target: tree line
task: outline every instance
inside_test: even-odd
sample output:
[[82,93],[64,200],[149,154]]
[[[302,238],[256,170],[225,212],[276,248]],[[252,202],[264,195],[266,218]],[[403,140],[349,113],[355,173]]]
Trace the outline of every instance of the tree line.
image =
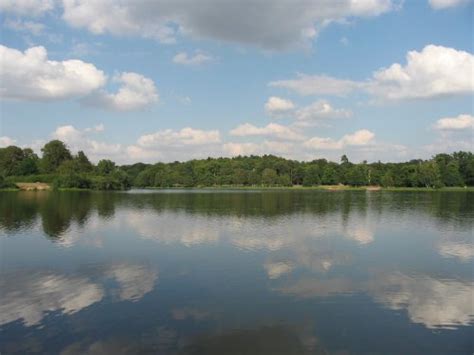
[[61,140],[53,140],[43,145],[41,159],[29,148],[22,149],[16,146],[9,146],[5,148],[0,148],[0,187],[15,187],[14,182],[41,182],[50,183],[56,188],[74,188],[104,190],[123,190],[131,187],[131,181],[126,172],[110,160],[100,160],[97,165],[92,164],[84,152],[80,151],[74,156]]
[[141,163],[119,166],[110,160],[100,160],[96,165],[92,164],[84,152],[80,151],[74,156],[64,143],[58,140],[52,140],[43,146],[41,159],[31,149],[12,146],[0,149],[0,187],[12,186],[14,182],[46,182],[62,188],[85,188],[103,190],[114,190],[127,189],[132,186],[169,188],[174,187],[250,186],[308,186],[331,185],[401,187],[423,187],[434,188],[458,186],[474,186],[474,156],[472,152],[457,152],[450,154],[439,154],[428,160],[418,159],[400,163],[365,162],[357,163],[350,162],[345,154],[338,163],[322,159],[305,162],[290,160],[271,155],[257,156],[239,156],[231,158],[211,158],[181,162],[147,164]]

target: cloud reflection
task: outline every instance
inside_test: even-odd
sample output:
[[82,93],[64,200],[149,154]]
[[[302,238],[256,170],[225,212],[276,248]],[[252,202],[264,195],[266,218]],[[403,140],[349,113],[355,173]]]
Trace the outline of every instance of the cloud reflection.
[[387,276],[384,276],[371,285],[369,292],[373,295],[376,301],[381,303],[387,307],[394,310],[406,309],[412,322],[424,324],[428,328],[443,328],[447,329],[470,325],[474,320],[474,304],[473,300],[474,290],[474,282],[464,282],[453,280],[439,280],[432,277],[419,275],[415,276],[410,276],[399,273],[395,273]]
[[111,267],[105,272],[105,277],[114,279],[119,284],[119,296],[120,300],[128,300],[135,301],[141,298],[146,294],[153,290],[156,281],[158,277],[158,271],[150,269],[142,265],[117,264]]
[[21,319],[25,325],[30,326],[39,324],[47,312],[58,311],[64,314],[73,314],[101,300],[105,294],[102,286],[85,277],[70,277],[54,273],[26,273],[18,274],[14,274],[4,275],[1,278],[0,324],[5,324],[16,320]]
[[[42,272],[32,273],[25,271],[1,274],[0,281],[0,324],[4,324],[18,320],[22,320],[23,324],[27,326],[38,325],[49,312],[58,311],[65,315],[73,314],[100,301],[109,293],[113,295],[118,294],[118,300],[136,301],[152,290],[158,277],[158,271],[144,265],[123,263],[99,268],[91,274],[86,276],[80,275],[69,275],[56,272]],[[118,286],[118,291],[107,284],[110,279],[114,280]]]

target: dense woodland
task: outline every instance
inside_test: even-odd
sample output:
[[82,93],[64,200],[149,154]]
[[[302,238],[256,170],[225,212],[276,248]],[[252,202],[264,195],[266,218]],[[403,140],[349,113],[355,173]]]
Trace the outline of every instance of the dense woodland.
[[373,185],[387,187],[425,187],[434,188],[458,186],[474,186],[474,156],[472,152],[458,152],[451,154],[439,154],[428,160],[413,160],[402,163],[366,163],[353,163],[343,154],[339,163],[319,159],[308,162],[289,160],[271,155],[257,156],[240,156],[232,158],[212,158],[182,162],[147,164],[141,163],[119,166],[109,160],[101,160],[95,165],[91,163],[86,155],[81,150],[74,156],[64,143],[58,140],[53,140],[44,145],[41,158],[30,149],[11,146],[0,149],[0,188],[14,187],[14,182],[43,182],[50,183],[57,188],[84,188],[102,190],[119,190],[133,187],[200,187],[223,186],[310,186],[342,184],[352,186],[362,186]]

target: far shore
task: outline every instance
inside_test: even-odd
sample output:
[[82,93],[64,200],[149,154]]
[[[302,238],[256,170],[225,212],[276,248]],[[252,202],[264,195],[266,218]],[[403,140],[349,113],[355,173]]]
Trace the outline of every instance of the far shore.
[[[186,187],[181,186],[164,188],[160,187],[132,187],[132,190],[136,189],[149,190],[229,190],[270,190],[291,191],[308,190],[331,191],[411,191],[474,191],[474,187],[470,186],[460,187],[444,187],[440,188],[422,187],[392,187],[370,186],[358,186],[336,185],[300,186],[302,185],[288,186],[249,186],[227,185],[220,186],[208,186]],[[16,183],[17,188],[1,188],[0,192],[11,191],[53,191],[52,185],[45,183]],[[101,191],[97,190],[74,188],[60,188],[55,191]]]

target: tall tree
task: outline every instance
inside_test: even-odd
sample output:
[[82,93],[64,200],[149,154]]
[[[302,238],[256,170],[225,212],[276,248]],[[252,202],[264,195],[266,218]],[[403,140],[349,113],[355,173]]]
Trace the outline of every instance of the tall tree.
[[69,150],[63,142],[59,140],[53,140],[44,145],[44,146],[41,150],[43,154],[40,165],[42,171],[46,173],[50,173],[55,172],[62,163],[67,160],[73,159]]

